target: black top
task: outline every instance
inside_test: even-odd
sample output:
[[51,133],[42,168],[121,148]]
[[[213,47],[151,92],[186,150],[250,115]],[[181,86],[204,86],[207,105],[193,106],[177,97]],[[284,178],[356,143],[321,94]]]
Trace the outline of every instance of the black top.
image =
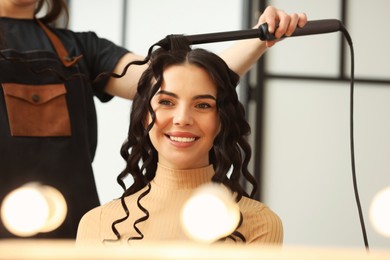
[[[70,57],[83,55],[76,65],[67,68],[61,64],[48,37],[35,20],[23,19],[0,18],[0,138],[0,203],[10,191],[28,182],[37,182],[57,188],[64,195],[68,205],[68,215],[63,225],[54,232],[39,234],[35,237],[75,238],[79,220],[84,213],[99,204],[98,196],[91,164],[94,158],[97,142],[97,122],[94,101],[94,95],[104,102],[109,101],[112,97],[103,92],[108,78],[103,79],[94,84],[90,83],[101,72],[112,71],[118,61],[127,51],[104,39],[98,38],[94,32],[77,33],[64,29],[51,29],[61,40]],[[0,239],[13,236],[0,224]],[[27,214],[35,209],[25,204],[26,210],[20,214]]]

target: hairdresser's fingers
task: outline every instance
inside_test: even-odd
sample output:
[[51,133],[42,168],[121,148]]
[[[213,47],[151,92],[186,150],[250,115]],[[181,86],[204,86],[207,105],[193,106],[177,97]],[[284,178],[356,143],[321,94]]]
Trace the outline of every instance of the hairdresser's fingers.
[[305,14],[301,14],[293,13],[291,15],[290,13],[290,18],[291,18],[286,30],[284,33],[285,36],[290,36],[293,34],[297,27],[303,27],[307,22],[307,18]]
[[279,16],[278,22],[276,25],[276,30],[275,28],[274,34],[275,38],[279,39],[280,38],[284,35],[289,27],[291,20],[291,16],[286,13],[283,11],[278,11],[278,18]]
[[268,6],[260,16],[259,19],[258,24],[255,26],[257,27],[261,25],[262,24],[267,23],[268,25],[268,29],[270,33],[274,33],[276,26],[279,21],[279,18],[277,12],[278,10],[275,8],[271,6]]
[[[255,28],[257,28],[262,24],[267,23],[268,27],[268,31],[272,34],[274,33],[276,28],[279,23],[280,19],[282,19],[285,17],[283,13],[285,13],[284,12],[277,9],[272,6],[268,6],[260,16],[257,24]],[[273,40],[275,41],[266,41],[266,46],[269,47],[273,46],[276,42],[278,40]]]
[[[279,32],[284,34],[281,35],[289,36],[293,35],[292,34],[295,30],[298,24],[298,14],[294,13],[290,15],[290,20],[288,24],[285,27],[286,30],[283,32]],[[278,28],[279,29],[281,26]]]
[[[258,26],[264,23],[267,23],[268,27],[268,31],[272,34],[274,34],[277,39],[277,40],[270,41],[266,41],[266,46],[268,47],[272,47],[279,39],[284,34],[291,19],[289,15],[283,11],[275,8],[271,6],[270,6],[265,9],[264,13],[260,16]],[[282,27],[280,28],[279,29],[281,23]]]
[[307,22],[307,15],[304,13],[299,13],[298,16],[298,27],[301,28],[305,26]]
[[297,27],[303,27],[307,22],[307,17],[305,13],[296,13],[288,14],[281,10],[275,8],[269,5],[264,11],[259,18],[256,28],[258,28],[261,24],[266,23],[268,24],[268,32],[273,33],[277,40],[269,41],[266,42],[266,46],[269,47],[273,46],[277,42],[279,41],[282,36],[291,36]]

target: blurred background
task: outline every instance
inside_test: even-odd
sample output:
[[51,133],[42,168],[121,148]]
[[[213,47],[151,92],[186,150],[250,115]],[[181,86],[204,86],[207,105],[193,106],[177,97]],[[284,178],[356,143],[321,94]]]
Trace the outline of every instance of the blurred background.
[[[261,184],[258,198],[269,206],[283,219],[285,235],[285,245],[352,247],[364,247],[352,180],[350,140],[350,49],[342,33],[335,33],[309,36],[286,39],[271,48],[241,82],[239,91],[242,102],[246,105],[248,116],[252,126],[251,142],[253,147],[252,170]],[[378,234],[370,222],[369,209],[375,194],[390,185],[390,51],[388,44],[390,37],[386,30],[390,20],[388,13],[390,2],[385,0],[364,1],[330,0],[279,0],[271,1],[249,0],[109,0],[70,0],[70,29],[77,31],[94,31],[100,36],[111,40],[141,55],[146,55],[148,47],[169,34],[194,34],[247,29],[255,25],[261,11],[269,4],[288,12],[305,12],[310,20],[337,19],[342,21],[351,35],[355,51],[355,77],[354,112],[356,173],[359,192],[369,242],[372,249],[390,248],[390,239]],[[120,196],[122,191],[115,179],[125,165],[118,152],[127,134],[131,102],[115,97],[110,103],[102,104],[96,99],[99,124],[99,138],[94,168],[101,204]],[[232,42],[198,45],[218,53]]]

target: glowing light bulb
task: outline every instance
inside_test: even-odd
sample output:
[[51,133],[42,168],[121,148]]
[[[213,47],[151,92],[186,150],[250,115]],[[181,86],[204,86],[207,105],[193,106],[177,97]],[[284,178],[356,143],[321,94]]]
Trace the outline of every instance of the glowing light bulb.
[[1,219],[5,227],[12,233],[17,236],[24,237],[33,236],[40,232],[49,232],[55,229],[62,224],[66,216],[67,208],[65,200],[61,193],[52,187],[41,185],[37,183],[29,183],[11,192],[5,197],[1,206]]
[[376,194],[371,204],[369,212],[370,219],[373,226],[376,231],[383,236],[390,237],[390,187],[387,187]]
[[240,219],[240,213],[239,208],[234,199],[233,195],[225,186],[217,184],[212,183],[200,186],[191,198],[186,202],[182,210],[181,219],[183,228],[190,238],[196,241],[210,243],[214,242],[223,237],[230,235],[236,228]]
[[58,228],[62,224],[65,219],[67,212],[67,205],[65,200],[62,194],[56,189],[50,186],[41,186],[41,189],[45,196],[49,209],[49,214],[44,226],[41,228],[40,232],[49,232],[54,230]]

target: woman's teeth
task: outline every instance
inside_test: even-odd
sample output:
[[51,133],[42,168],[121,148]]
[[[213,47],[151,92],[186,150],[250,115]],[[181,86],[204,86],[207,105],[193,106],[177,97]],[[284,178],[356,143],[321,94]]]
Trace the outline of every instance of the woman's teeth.
[[178,137],[170,136],[170,139],[173,141],[187,143],[195,141],[195,138],[193,137]]

